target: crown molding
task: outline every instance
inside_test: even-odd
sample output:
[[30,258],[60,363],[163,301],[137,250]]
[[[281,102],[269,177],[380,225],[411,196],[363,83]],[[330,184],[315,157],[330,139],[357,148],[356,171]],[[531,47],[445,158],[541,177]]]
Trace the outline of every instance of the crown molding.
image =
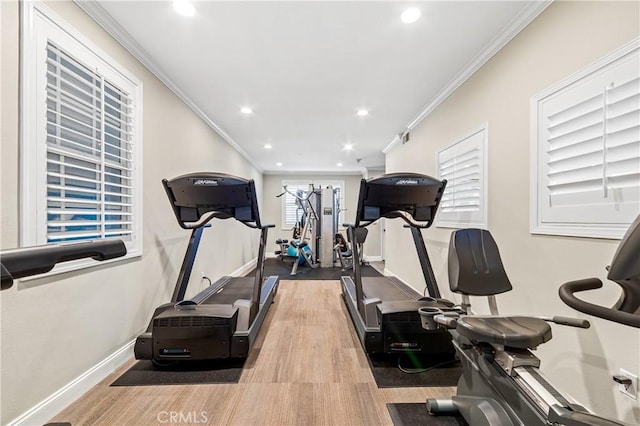
[[264,174],[264,171],[244,149],[227,133],[216,123],[188,96],[171,80],[151,58],[148,54],[120,24],[95,0],[73,0],[75,4],[79,7],[118,42],[164,84],[198,116],[224,140],[243,156],[257,171]]
[[[544,0],[533,2],[515,18],[511,22],[504,31],[492,40],[479,55],[478,55],[437,94],[405,127],[411,131],[467,80],[529,24],[553,2],[553,0]],[[389,153],[398,143],[401,139],[397,136],[381,151],[385,154]]]
[[361,170],[349,170],[337,171],[315,170],[303,169],[305,170],[266,170],[262,173],[265,175],[280,175],[284,176],[291,175],[299,175],[322,176],[353,176],[351,175],[363,176],[365,169]]

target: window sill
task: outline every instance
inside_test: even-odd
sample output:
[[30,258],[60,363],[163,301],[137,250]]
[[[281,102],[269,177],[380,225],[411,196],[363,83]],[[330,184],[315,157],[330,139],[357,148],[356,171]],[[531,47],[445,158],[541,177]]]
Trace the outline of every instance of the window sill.
[[570,237],[619,240],[622,239],[630,224],[626,224],[617,226],[606,227],[586,226],[581,226],[551,225],[547,224],[545,225],[541,225],[533,226],[530,232],[535,235],[546,235],[566,237]]

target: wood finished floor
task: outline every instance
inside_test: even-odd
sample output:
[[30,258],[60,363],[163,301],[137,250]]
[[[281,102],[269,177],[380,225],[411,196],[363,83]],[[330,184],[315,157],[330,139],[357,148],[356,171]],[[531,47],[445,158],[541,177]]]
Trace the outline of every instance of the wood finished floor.
[[455,393],[455,387],[407,388],[377,388],[366,358],[341,296],[340,281],[281,281],[276,300],[269,312],[260,334],[247,360],[239,383],[232,384],[114,387],[108,386],[133,364],[133,360],[99,384],[55,417],[51,422],[69,422],[73,425],[146,425],[169,424],[165,412],[181,412],[195,420],[193,424],[227,425],[392,425],[385,403],[391,402],[422,402],[429,397],[447,397]]

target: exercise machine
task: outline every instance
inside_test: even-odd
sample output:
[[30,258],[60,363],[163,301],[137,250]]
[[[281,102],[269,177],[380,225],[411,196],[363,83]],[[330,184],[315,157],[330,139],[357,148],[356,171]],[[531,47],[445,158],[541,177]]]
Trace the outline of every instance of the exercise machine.
[[104,261],[124,256],[127,252],[124,242],[118,239],[104,239],[67,243],[53,244],[4,250],[0,251],[1,291],[11,288],[15,279],[41,274],[51,271],[56,264],[84,258],[92,258],[97,261]]
[[[339,261],[341,267],[343,271],[353,267],[353,252],[349,244],[357,244],[359,256],[358,261],[362,267],[367,264],[364,260],[363,245],[368,234],[368,228],[354,228],[355,241],[351,241],[349,238],[347,239],[340,233],[335,234],[335,243],[334,250]],[[346,235],[349,237],[350,234]]]
[[293,229],[292,240],[282,239],[275,240],[279,247],[275,253],[281,260],[293,262],[292,269],[290,275],[296,275],[299,266],[305,264],[311,268],[335,266],[338,259],[334,252],[333,235],[337,232],[339,224],[340,200],[340,189],[329,186],[321,188],[310,183],[308,191],[300,190],[293,192],[285,184],[283,187],[284,191],[276,197],[281,197],[287,194],[296,200],[296,224]]
[[564,425],[569,426],[612,426],[620,423],[593,415],[580,405],[571,402],[550,384],[539,370],[540,360],[530,351],[553,338],[550,323],[589,329],[590,323],[585,320],[562,317],[499,316],[495,296],[511,290],[512,286],[504,269],[496,242],[487,230],[473,229],[465,229],[452,232],[449,248],[448,268],[451,291],[466,296],[488,296],[491,316],[471,316],[469,308],[466,316],[423,309],[420,313],[425,319],[424,323],[427,328],[449,327],[454,338],[453,342],[463,367],[463,373],[457,386],[457,395],[450,399],[427,399],[427,409],[430,414],[461,414],[471,426],[503,425],[508,426]]
[[318,213],[319,207],[318,203],[320,199],[316,190],[312,184],[307,192],[299,190],[295,192],[288,189],[287,185],[283,186],[284,192],[276,196],[279,198],[287,193],[296,199],[296,223],[293,229],[292,239],[290,241],[276,240],[276,243],[280,245],[279,253],[275,252],[283,259],[289,259],[293,261],[292,269],[290,275],[296,275],[298,266],[302,264],[307,264],[310,268],[315,268],[319,266],[317,259],[318,242],[319,238],[318,233],[319,220]]
[[593,278],[574,281],[563,284],[559,290],[559,296],[563,302],[574,309],[593,316],[636,328],[640,328],[640,214],[632,224],[621,241],[608,270],[607,278],[621,286],[621,295],[613,307],[607,307],[584,301],[574,296],[574,293],[598,289],[603,286],[602,280]]
[[[411,231],[428,293],[426,297],[395,277],[362,277],[360,263],[353,262],[353,276],[342,276],[341,281],[343,298],[365,351],[371,354],[411,353],[422,354],[441,354],[454,360],[454,351],[451,341],[451,335],[444,329],[425,330],[422,326],[418,309],[422,307],[436,307],[446,310],[457,309],[452,302],[441,298],[422,235],[421,230],[431,226],[447,182],[425,175],[410,173],[395,173],[361,181],[354,224],[348,225],[351,241],[357,241],[355,235],[358,229],[370,225],[380,218],[400,218],[407,224]],[[352,244],[353,259],[360,259],[358,244]]]
[[[274,225],[261,224],[254,181],[222,173],[193,173],[162,181],[179,226],[192,230],[191,236],[171,301],[156,309],[146,331],[137,338],[134,349],[136,359],[151,359],[158,365],[179,361],[233,358],[246,358],[258,334],[278,288],[278,276],[264,277],[264,260],[268,229]],[[223,277],[190,299],[184,299],[202,232],[213,219],[234,219],[250,228],[261,230],[255,277]]]

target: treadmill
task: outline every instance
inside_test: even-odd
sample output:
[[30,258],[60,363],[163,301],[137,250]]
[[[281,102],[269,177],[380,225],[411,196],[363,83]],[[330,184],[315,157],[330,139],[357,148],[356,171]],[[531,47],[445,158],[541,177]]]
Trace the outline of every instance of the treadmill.
[[[254,181],[222,173],[192,173],[169,180],[164,179],[163,184],[179,225],[183,228],[192,230],[191,236],[171,301],[158,307],[155,311],[146,331],[137,338],[134,349],[136,359],[148,359],[160,366],[180,361],[246,358],[260,329],[277,290],[279,276],[264,277],[265,247],[268,229],[275,226],[261,224]],[[224,276],[190,299],[184,299],[203,229],[210,226],[209,222],[213,219],[234,219],[247,226],[261,231],[255,276],[239,277]]]
[[[446,185],[446,180],[441,181],[426,175],[411,173],[397,173],[384,175],[368,180],[361,180],[355,223],[347,226],[352,239],[358,229],[370,225],[380,218],[401,218],[411,231],[429,296],[424,296],[395,277],[362,277],[360,262],[353,263],[353,277],[344,275],[341,279],[343,297],[364,349],[369,354],[413,353],[426,355],[439,354],[455,357],[450,333],[443,329],[427,330],[422,327],[418,308],[425,307],[459,311],[452,302],[441,299],[422,235],[420,230],[431,226]],[[357,244],[352,244],[353,258],[359,259],[359,248]]]

